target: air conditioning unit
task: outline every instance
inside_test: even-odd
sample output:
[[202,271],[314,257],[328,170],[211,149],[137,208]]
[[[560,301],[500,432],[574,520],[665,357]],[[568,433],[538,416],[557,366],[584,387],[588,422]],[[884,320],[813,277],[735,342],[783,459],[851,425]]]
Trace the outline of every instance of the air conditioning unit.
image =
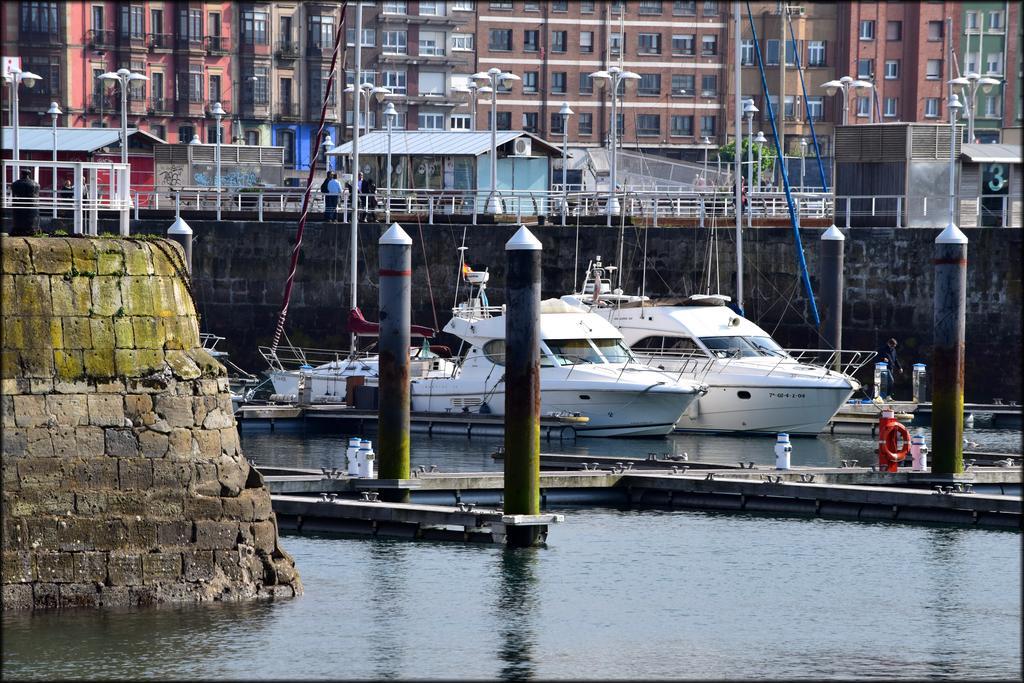
[[522,137],[514,140],[514,156],[520,156],[527,157],[532,155],[532,140],[526,137]]

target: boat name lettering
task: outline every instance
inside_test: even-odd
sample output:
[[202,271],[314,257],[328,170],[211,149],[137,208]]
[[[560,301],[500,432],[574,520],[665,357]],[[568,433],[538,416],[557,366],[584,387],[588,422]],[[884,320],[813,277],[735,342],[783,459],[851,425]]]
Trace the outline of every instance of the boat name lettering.
[[803,393],[783,393],[769,392],[769,398],[796,398],[801,399],[807,396]]

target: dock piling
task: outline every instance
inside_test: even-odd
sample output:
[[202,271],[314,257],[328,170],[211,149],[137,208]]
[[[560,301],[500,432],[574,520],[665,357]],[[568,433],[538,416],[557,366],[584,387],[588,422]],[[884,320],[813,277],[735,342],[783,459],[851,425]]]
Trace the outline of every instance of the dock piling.
[[934,345],[932,364],[932,473],[937,474],[955,474],[963,472],[964,372],[966,315],[967,236],[951,221],[935,240],[934,277]]
[[822,314],[821,321],[823,334],[826,344],[836,351],[833,358],[833,368],[837,371],[841,370],[840,354],[842,338],[843,282],[845,235],[833,224],[821,235],[822,247]]
[[[380,317],[379,340],[379,389],[378,440],[379,472],[381,479],[410,479],[410,362],[409,358],[411,315],[411,237],[395,222],[380,238],[379,303]],[[408,502],[409,492],[405,489],[389,489],[382,492],[382,498],[390,502]]]
[[[540,339],[541,243],[524,225],[506,244],[507,270],[506,289],[505,410],[504,511],[506,515],[540,515]],[[533,546],[543,541],[547,530],[544,525],[509,526],[506,539],[508,545],[523,547]]]

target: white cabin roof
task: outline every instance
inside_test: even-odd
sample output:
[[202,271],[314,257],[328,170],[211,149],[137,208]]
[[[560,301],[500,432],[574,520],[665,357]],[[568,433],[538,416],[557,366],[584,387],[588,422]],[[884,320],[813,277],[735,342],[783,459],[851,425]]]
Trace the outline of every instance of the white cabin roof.
[[767,332],[751,321],[738,315],[726,306],[655,306],[645,307],[645,317],[653,318],[645,322],[651,336],[656,336],[659,332],[684,333],[694,337],[719,336],[770,336]]
[[[542,301],[540,320],[540,336],[542,340],[594,338],[599,339],[622,339],[622,335],[616,327],[599,315],[588,312],[555,299]],[[480,345],[492,339],[504,339],[506,335],[506,320],[505,315],[471,320],[455,317],[445,326],[445,331],[456,335],[475,345]]]

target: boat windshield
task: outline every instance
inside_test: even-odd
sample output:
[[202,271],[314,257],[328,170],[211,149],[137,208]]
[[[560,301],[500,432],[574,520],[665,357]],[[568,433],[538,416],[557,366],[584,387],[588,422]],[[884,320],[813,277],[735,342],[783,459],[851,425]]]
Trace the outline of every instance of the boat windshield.
[[568,339],[566,340],[544,340],[550,351],[560,365],[572,365],[584,363],[602,364],[604,360],[587,339]]
[[621,339],[593,339],[592,342],[609,363],[620,363],[635,362],[636,360],[631,351],[625,345]]
[[770,337],[766,336],[749,337],[751,344],[765,355],[785,358],[789,358],[789,354]]
[[719,337],[702,337],[701,340],[708,349],[715,357],[720,358],[759,357],[763,355],[762,353],[743,337],[737,336],[721,336]]

